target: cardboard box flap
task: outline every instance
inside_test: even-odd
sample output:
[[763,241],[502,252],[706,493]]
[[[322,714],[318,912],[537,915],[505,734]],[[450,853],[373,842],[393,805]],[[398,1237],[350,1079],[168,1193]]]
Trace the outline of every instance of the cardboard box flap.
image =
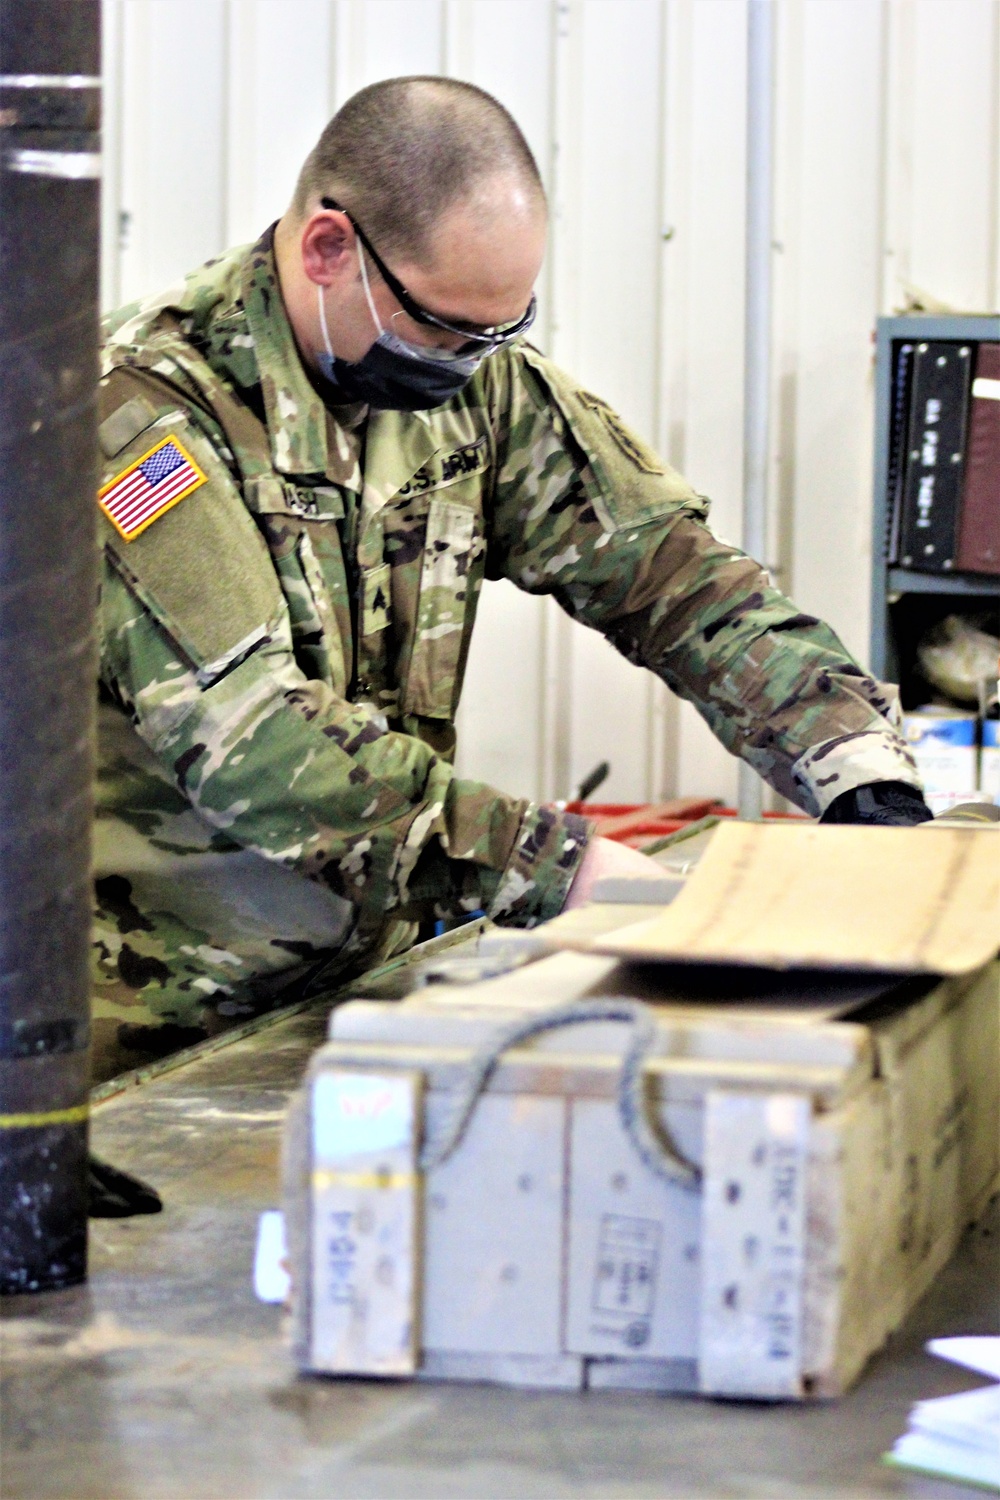
[[725,822],[715,830],[711,844],[678,897],[657,916],[590,941],[590,951],[649,961],[755,965],[780,969],[801,968],[875,970],[892,973],[963,974],[979,968],[996,955],[1000,938],[1000,841],[992,828],[897,828]]

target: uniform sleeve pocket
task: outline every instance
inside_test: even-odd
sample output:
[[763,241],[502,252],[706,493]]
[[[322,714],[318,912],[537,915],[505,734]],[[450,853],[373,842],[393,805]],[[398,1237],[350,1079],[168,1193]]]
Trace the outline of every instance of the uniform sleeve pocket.
[[174,438],[193,459],[205,481],[154,518],[140,533],[126,539],[102,510],[100,521],[101,537],[111,562],[137,600],[164,628],[205,686],[213,682],[265,641],[284,613],[283,599],[267,548],[230,474],[206,438],[188,421],[181,417],[147,431],[115,456],[113,470],[102,487],[105,491],[155,442]]
[[684,478],[663,461],[604,400],[579,386],[573,379],[528,346],[523,348],[523,358],[564,420],[573,439],[587,461],[587,470],[580,477],[604,529],[613,532],[683,511],[700,516],[707,514],[708,502],[696,493]]

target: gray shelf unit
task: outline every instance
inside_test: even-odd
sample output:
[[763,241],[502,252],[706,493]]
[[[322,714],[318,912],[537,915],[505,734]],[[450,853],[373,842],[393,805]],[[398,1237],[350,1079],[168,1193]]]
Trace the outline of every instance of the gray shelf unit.
[[917,619],[924,600],[931,623],[930,611],[947,612],[947,599],[954,599],[957,607],[989,609],[1000,606],[1000,578],[966,573],[922,573],[887,565],[887,494],[892,386],[892,351],[894,341],[951,340],[962,342],[1000,341],[1000,315],[984,315],[879,317],[876,331],[875,420],[870,665],[874,674],[884,680],[899,681],[901,664],[894,611]]

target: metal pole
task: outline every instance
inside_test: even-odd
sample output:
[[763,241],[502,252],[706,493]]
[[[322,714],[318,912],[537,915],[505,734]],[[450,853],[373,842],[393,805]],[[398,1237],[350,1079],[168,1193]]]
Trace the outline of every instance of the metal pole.
[[72,1285],[86,1277],[90,863],[95,689],[94,614],[97,578],[95,528],[99,206],[100,0],[0,0],[0,1293],[29,1292]]
[[[770,389],[774,26],[774,0],[748,0],[745,336],[744,386],[743,549],[760,563],[767,564],[767,483]],[[743,761],[739,768],[739,811],[742,818],[761,818],[763,785],[757,773]]]

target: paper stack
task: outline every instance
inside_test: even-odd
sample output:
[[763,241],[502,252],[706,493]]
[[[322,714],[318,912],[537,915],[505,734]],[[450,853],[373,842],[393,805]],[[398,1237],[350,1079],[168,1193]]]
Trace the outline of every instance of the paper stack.
[[[908,1430],[884,1457],[890,1464],[1000,1491],[1000,1383],[966,1392],[918,1402],[911,1411]],[[1000,1336],[938,1338],[926,1344],[929,1352],[1000,1381]]]

